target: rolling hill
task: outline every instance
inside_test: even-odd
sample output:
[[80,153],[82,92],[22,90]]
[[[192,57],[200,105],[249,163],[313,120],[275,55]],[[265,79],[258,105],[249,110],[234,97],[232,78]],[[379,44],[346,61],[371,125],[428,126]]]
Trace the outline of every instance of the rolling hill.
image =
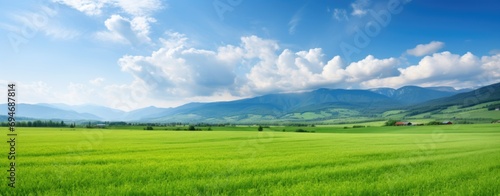
[[[429,112],[437,113],[453,106],[462,108],[495,101],[500,101],[500,83],[498,83],[472,91],[463,93],[450,87],[437,87],[425,88],[414,86],[406,86],[398,89],[384,88],[364,90],[329,89],[323,88],[308,92],[294,93],[272,94],[232,101],[204,103],[190,103],[174,108],[160,108],[152,106],[128,112],[95,105],[82,105],[72,106],[64,104],[19,104],[17,116],[38,119],[98,120],[103,121],[129,121],[152,122],[210,122],[214,123],[229,122],[269,122],[284,121],[289,122],[312,121],[326,121],[331,122],[358,121],[374,119],[395,118],[422,116],[429,116]],[[1,104],[0,107],[6,108],[6,104]]]
[[435,99],[451,96],[457,94],[461,91],[457,91],[453,88],[449,87],[426,88],[415,86],[406,86],[398,89],[384,88],[370,89],[370,91],[378,93],[408,105],[420,103]]
[[[42,105],[24,104],[17,104],[16,117],[21,117],[37,119],[47,119],[70,120],[77,120],[75,119],[84,120],[101,120],[101,118],[95,115],[87,113],[79,113],[74,111],[59,109]],[[0,108],[4,109],[2,110],[7,112],[7,104],[0,104]]]
[[417,113],[421,113],[439,110],[441,110],[451,106],[466,107],[472,106],[484,103],[496,101],[500,101],[500,82],[495,84],[489,85],[469,92],[457,94],[452,96],[432,100],[419,104],[413,105],[407,109]]

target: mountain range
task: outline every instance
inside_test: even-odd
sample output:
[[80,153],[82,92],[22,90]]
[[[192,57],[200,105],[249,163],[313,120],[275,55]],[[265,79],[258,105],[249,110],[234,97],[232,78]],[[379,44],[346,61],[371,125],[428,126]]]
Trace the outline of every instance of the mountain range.
[[[398,89],[382,88],[362,90],[332,89],[323,88],[308,92],[296,93],[272,94],[232,101],[204,103],[190,103],[174,108],[160,108],[152,106],[128,112],[97,105],[78,105],[74,106],[63,104],[50,104],[46,103],[36,104],[18,104],[17,116],[36,119],[79,120],[108,121],[171,122],[242,122],[275,121],[298,121],[306,119],[313,120],[319,120],[327,118],[356,117],[377,117],[385,111],[403,109],[409,109],[421,112],[426,112],[436,108],[441,108],[466,103],[468,99],[471,104],[477,104],[489,101],[500,101],[500,83],[474,90],[470,89],[464,90],[456,90],[450,87],[434,87],[426,88],[414,86],[406,86]],[[7,108],[6,104],[0,104],[0,108]]]

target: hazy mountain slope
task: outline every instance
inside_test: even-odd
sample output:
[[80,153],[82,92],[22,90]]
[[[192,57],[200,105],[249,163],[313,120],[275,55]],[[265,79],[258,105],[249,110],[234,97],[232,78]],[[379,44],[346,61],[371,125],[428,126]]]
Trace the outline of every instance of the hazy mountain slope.
[[[248,122],[262,119],[273,120],[287,120],[298,116],[307,115],[324,119],[341,117],[376,117],[389,110],[400,109],[406,109],[409,113],[414,114],[437,110],[455,105],[466,106],[500,100],[500,84],[495,84],[466,93],[456,94],[457,90],[447,87],[425,88],[413,86],[406,86],[398,89],[382,88],[365,90],[326,89],[324,88],[308,92],[296,93],[272,94],[232,101],[205,103],[191,103],[173,108],[148,107],[126,112],[101,106],[85,105],[72,106],[64,104],[19,104],[17,116],[38,119],[102,120],[109,121],[148,121],[161,122],[184,121],[190,122],[201,121],[209,122],[213,121],[222,122],[228,121],[235,122],[242,120]],[[6,104],[1,104],[0,107],[6,111]]]
[[[91,120],[101,120],[99,117],[92,114],[84,113],[80,113],[73,111],[64,110],[40,105],[24,104],[17,104],[16,116],[21,117],[31,118],[38,119],[51,119],[74,120],[80,119]],[[0,104],[0,109],[1,107],[3,111],[7,111],[7,104]]]
[[[422,103],[430,100],[435,99],[446,97],[457,94],[458,92],[447,91],[437,90],[426,88],[419,87],[415,86],[407,86],[397,89],[386,88],[370,89],[370,91],[375,92],[379,94],[384,95],[405,104],[411,104]],[[445,88],[449,91],[451,89]]]
[[422,113],[430,111],[438,110],[446,108],[450,106],[455,106],[465,107],[479,104],[494,101],[500,101],[500,82],[495,84],[489,85],[469,92],[457,94],[452,96],[433,100],[423,103],[414,105],[408,108],[408,109],[413,111],[413,113]]
[[143,108],[124,113],[121,117],[120,120],[125,121],[135,121],[144,119],[157,118],[162,116],[172,108],[160,108],[152,106],[144,108]]
[[74,111],[80,113],[86,113],[95,115],[104,120],[118,120],[122,119],[126,112],[119,110],[106,107],[102,106],[88,104],[80,105],[72,105],[62,104],[58,103],[60,104],[36,104],[39,105],[65,110]]
[[190,104],[170,110],[165,116],[154,120],[157,121],[160,119],[165,120],[173,119],[180,120],[176,116],[183,116],[201,119],[221,119],[229,117],[255,115],[266,116],[271,116],[277,118],[290,113],[311,111],[312,112],[332,108],[349,108],[355,110],[366,110],[369,108],[385,108],[399,106],[397,102],[385,96],[368,91],[362,90],[317,89],[319,90],[302,93],[276,94],[266,95],[247,99],[224,102],[204,103]]

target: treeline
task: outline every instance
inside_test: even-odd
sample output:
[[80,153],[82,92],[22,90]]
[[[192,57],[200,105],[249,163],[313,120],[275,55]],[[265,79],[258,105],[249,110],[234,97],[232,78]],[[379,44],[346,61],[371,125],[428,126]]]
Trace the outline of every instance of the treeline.
[[[74,123],[69,125],[67,124],[63,121],[51,121],[53,120],[46,121],[36,120],[34,121],[20,121],[16,122],[16,127],[74,127],[75,125]],[[9,126],[8,122],[2,122],[1,121],[0,126]]]
[[191,126],[202,127],[225,127],[236,126],[236,124],[226,123],[184,123],[180,122],[160,123],[135,123],[115,122],[104,122],[103,124],[109,125],[111,126],[116,125],[127,126],[146,126],[165,127],[171,127],[188,126],[193,125]]

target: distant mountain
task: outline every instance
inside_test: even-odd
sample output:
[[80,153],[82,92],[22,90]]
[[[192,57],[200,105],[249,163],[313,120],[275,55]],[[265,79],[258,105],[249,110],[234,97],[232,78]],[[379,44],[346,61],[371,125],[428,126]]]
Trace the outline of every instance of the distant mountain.
[[423,103],[414,105],[408,108],[408,109],[413,111],[413,113],[423,113],[438,110],[444,109],[450,106],[456,106],[465,107],[495,101],[500,101],[500,82],[495,84],[489,85],[469,92],[457,94],[452,96],[433,100]]
[[37,105],[49,107],[59,109],[70,111],[74,111],[80,113],[85,113],[92,114],[98,117],[103,120],[113,121],[114,120],[118,120],[122,119],[126,112],[119,110],[106,107],[88,104],[80,105],[70,105],[57,103],[53,104],[49,104],[43,103],[41,104],[37,104]]
[[172,109],[170,108],[160,108],[152,106],[144,108],[143,108],[124,113],[121,117],[120,120],[125,121],[134,121],[146,119],[157,118],[161,117],[164,114],[170,110]]
[[471,88],[461,89],[458,90],[452,87],[442,86],[438,87],[426,87],[424,88],[434,90],[446,92],[459,93],[463,93],[472,91],[475,90]]
[[[456,90],[450,87],[435,87],[425,88],[414,86],[406,86],[398,89],[384,88],[361,90],[329,89],[323,88],[308,92],[296,93],[272,94],[232,101],[204,103],[190,103],[174,108],[168,108],[148,107],[128,112],[95,105],[80,105],[74,106],[63,104],[19,104],[16,116],[34,119],[52,119],[118,121],[163,122],[233,122],[290,121],[343,119],[379,118],[383,112],[391,110],[406,110],[411,113],[415,114],[442,109],[454,105],[464,106],[500,100],[500,83],[481,88],[470,92],[457,93],[464,90]],[[6,104],[0,104],[0,109],[3,108],[6,112]]]
[[377,110],[400,106],[398,102],[385,96],[365,90],[322,89],[319,89],[314,91],[302,93],[275,94],[267,95],[246,99],[226,102],[198,103],[189,104],[172,109],[165,113],[163,117],[151,120],[158,121],[163,121],[182,120],[179,116],[183,116],[188,120],[188,118],[199,120],[205,120],[209,119],[216,120],[221,120],[229,117],[238,119],[250,115],[269,116],[273,118],[279,118],[291,113],[314,112],[318,112],[322,110],[334,108],[344,108],[371,113]]
[[[91,120],[102,120],[97,116],[92,114],[86,113],[80,113],[73,111],[59,109],[42,105],[22,104],[17,104],[16,116],[21,117],[37,119],[49,119],[72,120],[78,119]],[[7,111],[7,104],[0,104],[0,109],[1,107],[3,111]]]
[[409,105],[414,104],[425,102],[430,100],[435,99],[446,97],[454,95],[458,93],[457,91],[453,91],[447,87],[445,88],[441,87],[437,89],[424,88],[415,86],[406,86],[398,89],[384,88],[370,89],[370,91],[383,95],[398,101]]
[[[5,115],[0,115],[0,122],[7,122],[8,120],[9,116]],[[22,117],[15,116],[15,120],[17,121],[28,120],[33,120],[35,119]]]

